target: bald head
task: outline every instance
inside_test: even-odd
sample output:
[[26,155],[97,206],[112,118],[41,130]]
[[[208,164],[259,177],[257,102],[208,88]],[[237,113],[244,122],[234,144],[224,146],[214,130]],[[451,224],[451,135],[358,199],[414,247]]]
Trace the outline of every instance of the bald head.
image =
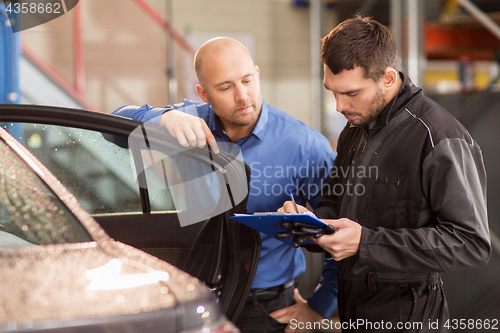
[[260,86],[259,68],[255,65],[249,52],[241,43],[233,39],[224,37],[210,40],[200,47],[195,56],[195,67],[199,82],[196,86],[197,93],[204,102],[210,104],[213,111],[219,118],[224,129],[232,142],[236,142],[249,134],[255,126],[260,116],[263,101]]
[[206,80],[206,72],[205,68],[208,66],[212,66],[222,58],[231,57],[249,57],[244,60],[250,60],[253,65],[253,61],[249,52],[245,47],[245,46],[236,40],[228,37],[218,37],[208,41],[201,46],[196,53],[194,59],[194,63],[196,74],[201,85],[205,86]]

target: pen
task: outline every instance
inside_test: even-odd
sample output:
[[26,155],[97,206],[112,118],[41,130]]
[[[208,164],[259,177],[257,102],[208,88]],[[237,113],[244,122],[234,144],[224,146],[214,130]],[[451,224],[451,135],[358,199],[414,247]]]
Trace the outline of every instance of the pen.
[[295,208],[297,213],[299,213],[299,211],[297,205],[295,201],[291,190],[288,191],[288,192],[290,196]]

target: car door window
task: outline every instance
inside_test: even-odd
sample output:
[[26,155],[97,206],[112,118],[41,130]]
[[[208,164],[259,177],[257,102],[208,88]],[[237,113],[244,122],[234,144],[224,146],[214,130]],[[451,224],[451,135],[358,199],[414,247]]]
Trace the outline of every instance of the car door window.
[[121,146],[98,131],[62,126],[31,123],[4,123],[3,127],[34,154],[70,191],[87,211],[92,214],[126,212],[140,212],[142,209],[138,186],[136,182],[134,165],[129,148]]
[[[164,145],[165,141],[153,133],[152,138],[156,136],[157,144],[149,143],[147,137],[142,135],[143,130],[151,134],[154,127],[138,128],[132,132],[139,132],[136,144],[135,157],[130,146],[130,137],[113,135],[94,130],[49,124],[19,122],[1,123],[5,129],[33,153],[66,187],[89,213],[95,215],[120,213],[163,212],[184,212],[179,217],[181,226],[199,222],[228,210],[234,206],[236,198],[239,203],[246,195],[247,189],[228,191],[224,183],[230,181],[221,174],[222,169],[215,170],[210,157],[204,162],[192,157],[200,154],[201,149]],[[185,152],[191,149],[198,150],[193,155]],[[235,168],[244,170],[244,165],[239,165]]]
[[221,198],[221,183],[220,176],[211,166],[184,155],[178,149],[174,150],[158,146],[141,147],[141,157],[146,186],[151,204],[151,212],[157,212],[168,211],[173,209],[178,212],[180,225],[184,226],[205,220],[220,213],[212,214]]
[[83,242],[89,242],[93,240],[80,223],[60,200],[25,162],[10,148],[6,142],[0,140],[0,249],[6,249],[40,245]]

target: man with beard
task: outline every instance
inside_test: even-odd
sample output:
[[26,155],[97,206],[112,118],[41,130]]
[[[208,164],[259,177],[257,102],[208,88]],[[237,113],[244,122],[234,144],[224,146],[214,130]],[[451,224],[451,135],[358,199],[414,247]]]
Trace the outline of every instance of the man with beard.
[[[288,197],[288,189],[293,191],[298,202],[315,207],[320,196],[320,190],[333,164],[335,156],[327,139],[318,132],[279,110],[269,105],[263,100],[259,80],[260,70],[254,63],[248,51],[242,44],[231,38],[216,38],[205,43],[195,54],[195,68],[199,81],[196,89],[204,104],[189,101],[164,108],[126,106],[116,110],[115,114],[161,125],[184,146],[204,146],[207,142],[216,154],[220,147],[234,153],[234,147],[228,149],[232,142],[241,149],[241,158],[251,166],[250,191],[247,206],[247,213],[276,211]],[[331,316],[337,305],[336,264],[333,260],[326,260],[321,281],[315,292],[306,302],[295,288],[295,279],[305,271],[305,259],[301,250],[288,246],[274,238],[261,233],[262,245],[258,267],[248,300],[236,324],[242,332],[292,332],[288,320],[277,321],[269,313],[287,307],[290,317],[300,322],[318,322]]]
[[[374,20],[358,16],[340,24],[324,38],[322,48],[325,88],[335,96],[338,110],[349,120],[338,140],[338,154],[319,203],[314,213],[326,223],[333,225],[337,230],[334,234],[321,236],[315,242],[328,252],[338,263],[339,311],[343,332],[367,331],[430,331],[429,323],[437,323],[439,327],[432,327],[432,332],[450,331],[446,325],[449,315],[439,273],[486,265],[491,252],[486,201],[486,176],[480,148],[463,126],[445,110],[427,97],[402,73],[397,70],[397,46],[388,29]],[[292,203],[286,202],[282,209],[286,212],[294,211]],[[346,192],[348,186],[359,190]]]

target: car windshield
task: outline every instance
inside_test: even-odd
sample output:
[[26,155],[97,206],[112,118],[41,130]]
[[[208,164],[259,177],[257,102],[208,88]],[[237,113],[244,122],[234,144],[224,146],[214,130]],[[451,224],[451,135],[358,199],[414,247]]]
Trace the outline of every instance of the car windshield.
[[93,241],[83,226],[64,204],[38,176],[32,169],[35,165],[30,166],[5,142],[0,139],[0,249],[16,248],[37,245],[85,242]]

